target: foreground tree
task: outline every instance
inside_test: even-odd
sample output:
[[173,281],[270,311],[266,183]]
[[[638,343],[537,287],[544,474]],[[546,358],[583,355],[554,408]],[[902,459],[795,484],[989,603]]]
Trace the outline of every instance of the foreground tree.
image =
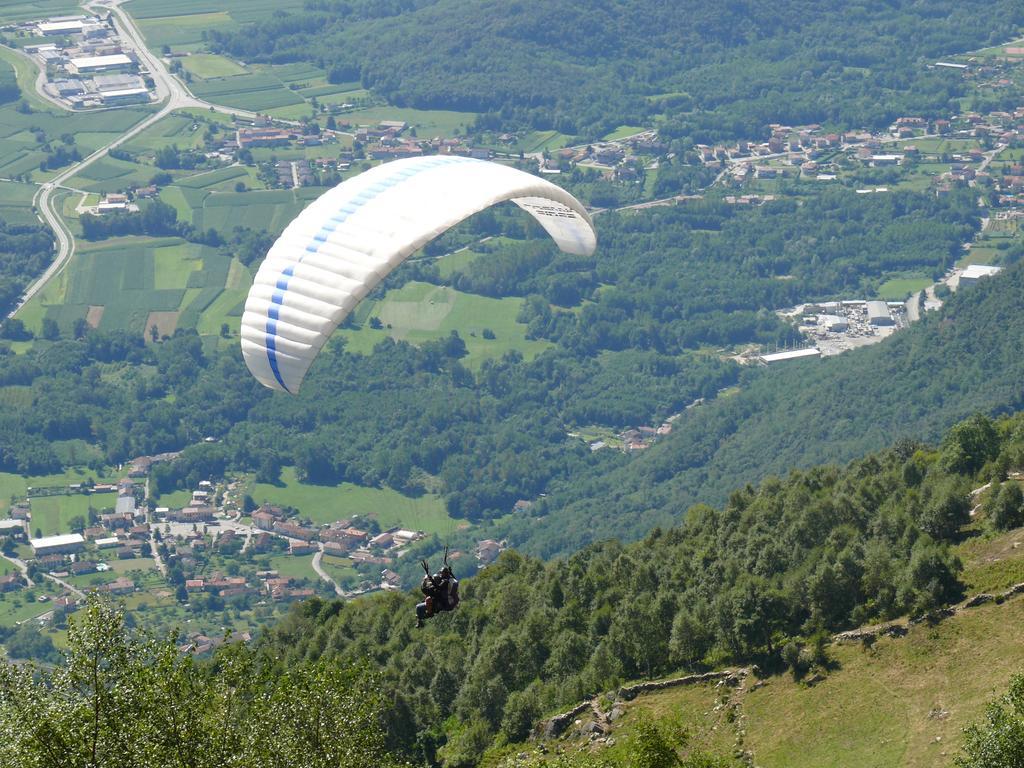
[[358,668],[323,662],[274,669],[241,644],[225,644],[209,666],[180,653],[172,637],[160,640],[128,631],[122,612],[94,597],[71,625],[65,663],[53,668],[0,666],[0,764],[9,768],[55,768],[59,766],[177,768],[212,768],[216,766],[349,768],[392,765],[380,723],[383,701],[373,681]]
[[966,729],[964,751],[955,761],[960,768],[1018,768],[1024,765],[1024,673],[1012,677],[1008,693],[988,705],[983,723],[972,725]]

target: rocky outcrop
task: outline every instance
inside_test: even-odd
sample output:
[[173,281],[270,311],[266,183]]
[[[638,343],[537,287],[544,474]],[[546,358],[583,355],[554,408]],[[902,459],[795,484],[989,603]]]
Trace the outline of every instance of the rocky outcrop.
[[566,729],[578,716],[591,707],[591,701],[589,699],[580,703],[568,711],[554,716],[539,723],[536,731],[538,735],[544,738],[556,738],[562,734]]
[[645,682],[620,688],[618,692],[618,698],[624,700],[630,700],[641,694],[676,687],[719,681],[723,681],[731,685],[738,684],[748,673],[747,669],[727,670],[692,675],[666,680]]

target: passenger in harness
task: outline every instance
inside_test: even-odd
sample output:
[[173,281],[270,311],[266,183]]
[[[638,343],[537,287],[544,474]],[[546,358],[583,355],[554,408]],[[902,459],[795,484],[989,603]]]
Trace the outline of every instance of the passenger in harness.
[[453,611],[459,605],[458,581],[455,577],[447,561],[447,549],[446,547],[444,562],[444,566],[439,573],[431,575],[426,561],[421,561],[425,574],[421,583],[421,589],[425,600],[416,605],[417,628],[422,628],[425,620],[440,612]]

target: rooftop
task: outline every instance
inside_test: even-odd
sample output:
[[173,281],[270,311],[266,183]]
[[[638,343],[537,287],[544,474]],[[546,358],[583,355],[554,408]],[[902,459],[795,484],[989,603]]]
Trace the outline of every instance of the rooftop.
[[989,265],[973,264],[966,267],[962,273],[960,278],[975,279],[994,275],[1001,271],[1001,267]]
[[31,546],[35,549],[58,546],[65,546],[78,543],[84,544],[85,540],[81,534],[75,533],[44,537],[30,540]]
[[820,357],[821,353],[817,348],[808,348],[806,349],[794,350],[764,355],[761,356],[761,360],[766,363],[776,362],[813,357]]
[[85,68],[111,66],[129,65],[133,63],[131,59],[126,55],[122,53],[99,56],[72,58],[70,63],[77,68]]

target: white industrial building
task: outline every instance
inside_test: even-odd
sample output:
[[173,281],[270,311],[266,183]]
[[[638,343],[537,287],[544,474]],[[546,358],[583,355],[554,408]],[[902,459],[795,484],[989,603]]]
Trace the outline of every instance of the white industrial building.
[[119,90],[102,92],[99,96],[105,105],[117,105],[141,103],[145,103],[150,101],[150,95],[148,89],[144,88],[136,88]]
[[61,20],[57,20],[39,23],[37,26],[38,33],[43,36],[52,36],[81,34],[84,26],[84,20],[80,18],[79,19]]
[[1001,271],[1002,267],[987,265],[973,264],[966,267],[959,277],[959,286],[973,285],[981,278],[993,276]]
[[83,551],[85,544],[85,538],[80,534],[74,533],[31,539],[29,543],[33,548],[35,556],[39,557],[51,554],[69,554]]
[[816,348],[809,348],[807,349],[792,350],[783,352],[761,355],[759,359],[763,364],[770,365],[776,363],[800,359],[817,358],[821,357],[821,352]]
[[115,536],[113,537],[109,537],[97,539],[95,541],[95,545],[98,549],[111,548],[118,546],[120,540]]
[[72,58],[68,66],[69,70],[79,73],[84,73],[120,69],[131,67],[134,63],[130,57],[122,53],[96,56]]
[[868,321],[871,325],[880,326],[885,326],[894,325],[894,321],[890,312],[888,305],[885,301],[868,301],[866,306]]

